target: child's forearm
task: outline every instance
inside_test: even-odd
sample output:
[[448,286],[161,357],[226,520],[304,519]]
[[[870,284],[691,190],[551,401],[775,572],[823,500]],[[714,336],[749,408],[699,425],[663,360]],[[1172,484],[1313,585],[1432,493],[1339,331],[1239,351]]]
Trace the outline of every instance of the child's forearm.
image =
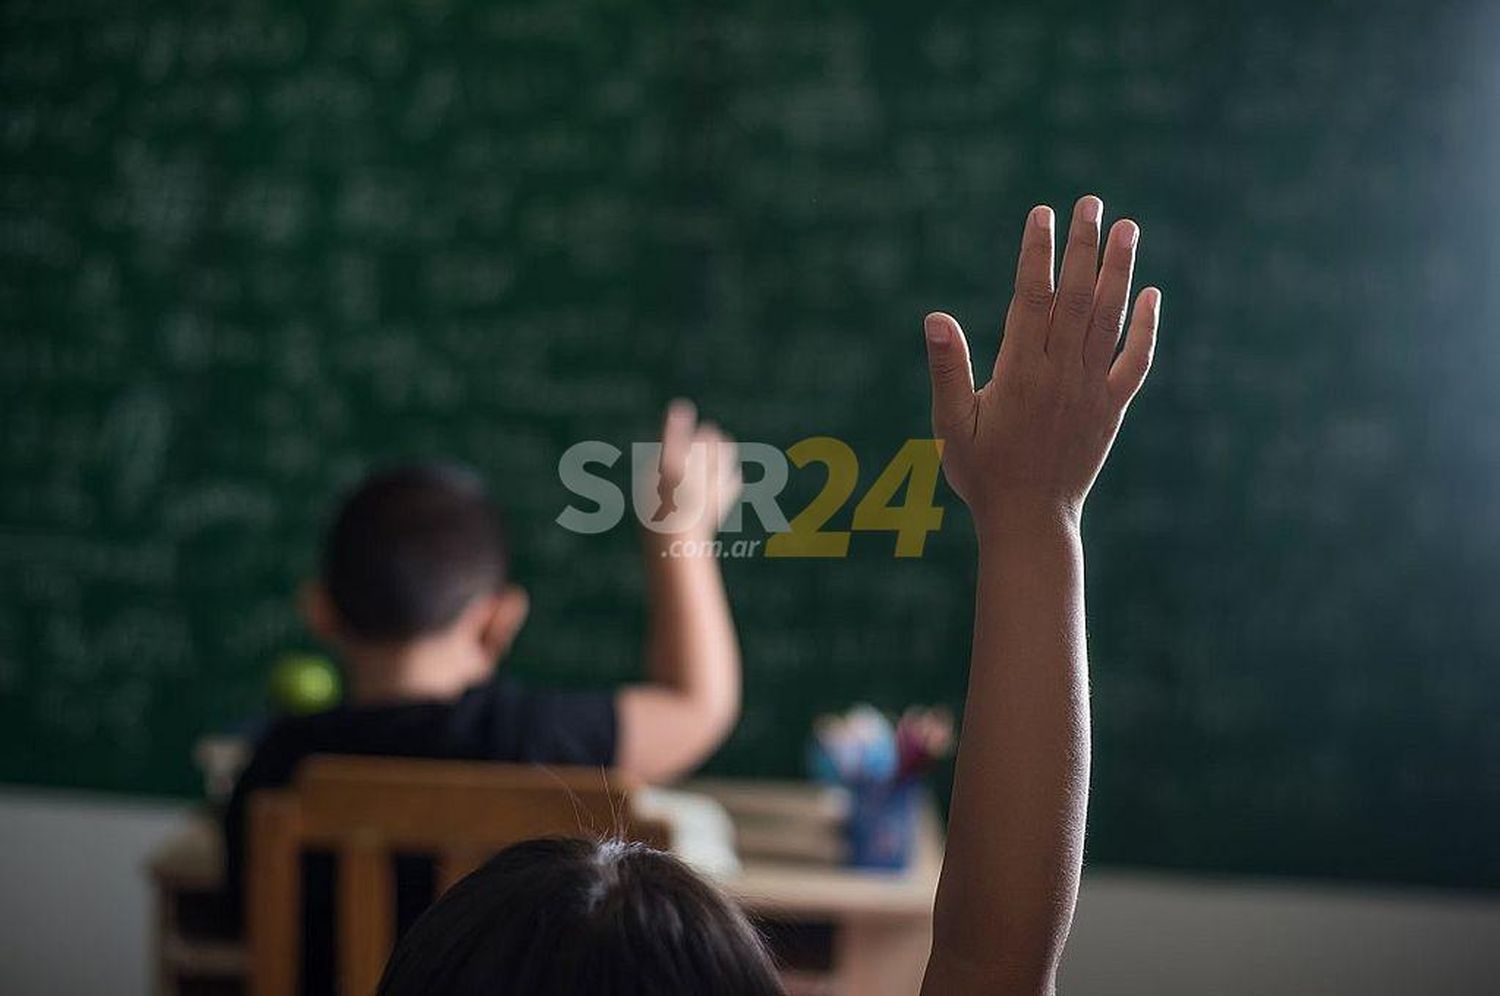
[[709,554],[691,555],[671,551],[671,537],[650,534],[645,542],[650,606],[646,654],[650,683],[671,690],[696,703],[715,721],[713,725],[726,732],[738,715],[741,683],[739,647],[735,627],[717,558]]
[[1160,292],[1150,288],[1139,296],[1125,326],[1139,228],[1128,220],[1112,225],[1100,260],[1102,201],[1090,195],[1076,203],[1062,265],[1054,280],[1055,217],[1049,207],[1033,208],[1023,232],[1015,288],[992,378],[976,391],[966,337],[953,317],[935,311],[924,323],[933,388],[933,418],[948,481],[969,505],[980,535],[979,578],[970,682],[950,820],[950,842],[936,906],[934,943],[925,994],[1050,994],[1073,912],[1081,864],[1089,770],[1089,724],[1080,520],[1084,503],[1128,408],[1149,371],[1159,317]]
[[973,973],[974,978],[929,978],[926,993],[972,991],[968,983],[987,982],[995,992],[1049,992],[1071,919],[1081,865],[1089,772],[1089,721],[1083,599],[1083,552],[1076,523],[1068,513],[1021,515],[994,527],[982,527],[972,664],[952,801],[948,849],[935,912],[935,963],[954,973]]
[[673,555],[670,549],[672,537],[651,534],[645,542],[650,606],[646,647],[648,682],[623,689],[617,700],[620,727],[616,764],[623,772],[649,783],[669,782],[700,764],[730,732],[739,714],[741,670],[737,637],[716,558],[709,555]]
[[[695,519],[664,533],[648,529],[643,540],[650,606],[645,651],[649,682],[622,690],[616,702],[619,721],[616,767],[649,783],[672,780],[701,763],[728,734],[740,713],[741,668],[738,641],[713,542],[717,526],[740,490],[739,464],[732,442],[712,424],[697,425],[695,408],[679,400],[669,407],[663,430],[659,499]],[[708,461],[708,474],[688,474],[689,453],[697,446]]]

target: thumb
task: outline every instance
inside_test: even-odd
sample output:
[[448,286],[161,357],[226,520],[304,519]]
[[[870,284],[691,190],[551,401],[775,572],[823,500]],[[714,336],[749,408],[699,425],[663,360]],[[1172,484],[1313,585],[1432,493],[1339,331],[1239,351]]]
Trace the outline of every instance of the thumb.
[[945,313],[935,312],[925,316],[924,327],[932,389],[932,417],[934,430],[939,437],[946,437],[970,418],[974,402],[974,383],[967,341],[957,321]]
[[662,477],[674,483],[682,477],[687,460],[697,419],[696,405],[684,398],[675,398],[669,404],[664,414],[661,435],[661,447],[658,470]]

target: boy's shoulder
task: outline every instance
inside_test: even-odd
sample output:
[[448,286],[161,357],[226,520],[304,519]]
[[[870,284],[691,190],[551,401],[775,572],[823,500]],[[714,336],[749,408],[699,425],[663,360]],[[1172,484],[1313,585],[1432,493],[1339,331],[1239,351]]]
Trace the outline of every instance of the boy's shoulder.
[[472,695],[483,697],[486,693],[476,689],[455,701],[421,701],[398,702],[372,707],[340,707],[305,715],[280,717],[267,728],[255,747],[254,757],[273,767],[291,766],[303,757],[315,753],[335,753],[422,754],[448,738],[453,714],[462,711]]
[[340,706],[316,713],[278,717],[266,728],[254,745],[251,766],[265,781],[288,781],[298,761],[314,753],[341,753],[410,756],[458,757],[484,753],[499,714],[512,722],[525,711],[526,694],[514,680],[500,677],[474,686],[453,700],[410,700],[372,706]]
[[290,781],[298,762],[310,754],[339,751],[340,732],[347,726],[347,716],[350,710],[333,709],[313,714],[282,716],[271,722],[256,739],[242,779],[257,787],[282,785]]
[[613,762],[616,733],[614,693],[532,691],[506,675],[472,687],[456,700],[403,702],[375,707],[341,707],[310,715],[282,717],[268,727],[255,747],[246,776],[254,787],[278,786],[290,782],[300,761],[313,754],[348,754],[543,763],[606,764]]

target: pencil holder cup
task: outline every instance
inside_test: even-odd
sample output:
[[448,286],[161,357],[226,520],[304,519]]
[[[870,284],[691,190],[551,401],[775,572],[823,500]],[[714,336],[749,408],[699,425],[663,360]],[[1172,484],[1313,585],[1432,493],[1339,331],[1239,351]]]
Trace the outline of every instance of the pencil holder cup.
[[918,788],[914,782],[882,782],[852,785],[852,804],[846,827],[849,865],[860,868],[890,870],[903,870],[910,864],[914,846]]

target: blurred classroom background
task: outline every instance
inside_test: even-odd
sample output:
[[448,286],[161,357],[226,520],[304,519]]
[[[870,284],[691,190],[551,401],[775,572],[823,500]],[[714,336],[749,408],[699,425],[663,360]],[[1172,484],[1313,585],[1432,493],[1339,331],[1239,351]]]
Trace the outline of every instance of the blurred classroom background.
[[[921,314],[941,306],[962,319],[988,368],[1025,210],[1092,191],[1145,229],[1138,275],[1165,289],[1165,330],[1153,376],[1092,499],[1087,522],[1096,748],[1088,875],[1062,982],[1073,993],[1485,993],[1500,971],[1500,395],[1500,10],[1483,1],[1287,3],[634,3],[576,0],[189,4],[11,0],[0,9],[0,915],[0,989],[14,993],[144,993],[151,917],[141,863],[199,792],[191,745],[264,709],[267,668],[282,652],[312,647],[291,601],[337,492],[376,462],[440,454],[482,467],[509,513],[534,611],[510,664],[525,676],[584,688],[637,674],[643,591],[633,530],[581,537],[553,524],[571,497],[558,481],[557,458],[573,442],[650,440],[664,399],[683,392],[740,438],[782,446],[819,434],[852,444],[865,488],[905,439],[927,433]],[[710,773],[796,778],[812,717],[852,703],[961,702],[971,614],[972,542],[961,504],[940,489],[947,517],[919,560],[894,559],[890,534],[856,533],[847,559],[726,561],[747,664],[744,719]],[[795,474],[783,506],[799,510],[822,485],[814,469]]]

